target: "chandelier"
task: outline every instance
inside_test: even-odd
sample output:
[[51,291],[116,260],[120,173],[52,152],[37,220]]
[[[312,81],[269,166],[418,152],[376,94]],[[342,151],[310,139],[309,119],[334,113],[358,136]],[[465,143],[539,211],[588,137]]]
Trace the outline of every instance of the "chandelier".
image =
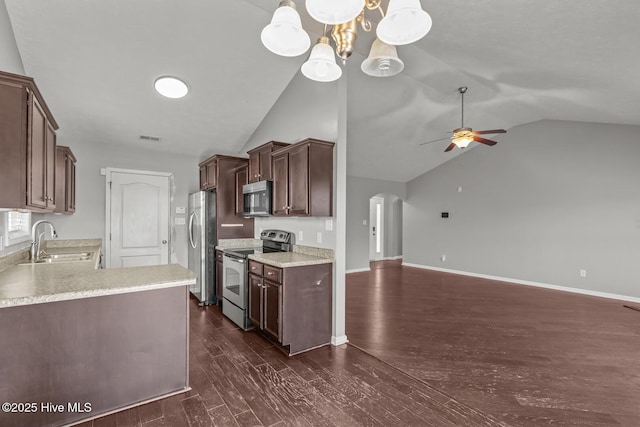
[[[353,52],[359,24],[364,31],[368,32],[372,30],[372,22],[365,17],[365,12],[378,10],[382,18],[376,28],[376,39],[373,43],[368,57],[361,65],[362,71],[370,76],[387,77],[401,73],[405,64],[398,58],[396,46],[410,44],[424,37],[431,30],[432,20],[428,13],[421,8],[420,0],[389,0],[386,15],[381,6],[382,0],[306,0],[306,9],[311,17],[324,25],[323,33],[311,51],[309,58],[301,67],[302,73],[311,80],[322,82],[334,81],[341,77],[342,69],[336,62],[336,55],[341,58],[343,65]],[[261,39],[265,47],[272,52],[281,56],[292,57],[304,54],[310,47],[310,37],[302,27],[300,17],[292,0],[282,0],[273,15],[271,22],[262,30]],[[335,52],[327,33],[327,27],[331,26],[331,38],[335,45]]]

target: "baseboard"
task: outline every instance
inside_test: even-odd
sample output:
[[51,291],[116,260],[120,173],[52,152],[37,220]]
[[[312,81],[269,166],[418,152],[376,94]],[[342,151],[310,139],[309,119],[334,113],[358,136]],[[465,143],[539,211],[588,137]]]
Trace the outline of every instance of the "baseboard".
[[370,270],[370,268],[359,268],[361,269],[356,269],[346,270],[345,273],[346,274],[362,272],[369,272]]
[[331,338],[331,344],[335,346],[343,345],[344,344],[348,343],[348,340],[346,335],[341,335],[343,336],[337,336],[339,337],[333,336]]
[[564,286],[543,283],[530,281],[483,274],[443,268],[431,266],[409,263],[403,263],[403,266],[411,267],[430,270],[456,274],[475,277],[523,285],[562,291],[592,296],[631,302],[640,303],[640,297],[635,297],[622,295],[582,289]]

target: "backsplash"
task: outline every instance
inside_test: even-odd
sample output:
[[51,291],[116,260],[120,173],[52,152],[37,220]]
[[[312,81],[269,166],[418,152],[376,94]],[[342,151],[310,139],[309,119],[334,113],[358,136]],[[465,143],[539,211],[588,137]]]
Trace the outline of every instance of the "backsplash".
[[[256,217],[255,222],[255,235],[259,237],[261,231],[269,229],[275,229],[287,231],[295,233],[293,244],[298,245],[303,245],[330,249],[334,249],[336,244],[335,221],[333,217],[281,217],[271,216],[269,217]],[[326,229],[331,227],[331,231]]]

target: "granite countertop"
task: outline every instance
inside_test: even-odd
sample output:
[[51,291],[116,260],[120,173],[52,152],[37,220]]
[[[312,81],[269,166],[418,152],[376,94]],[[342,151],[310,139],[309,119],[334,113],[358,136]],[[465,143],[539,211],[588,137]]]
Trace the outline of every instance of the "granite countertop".
[[249,255],[248,258],[265,264],[281,268],[294,267],[330,263],[334,263],[333,251],[329,249],[320,248],[298,245],[294,245],[292,252],[257,253]]
[[2,308],[92,297],[188,285],[195,283],[195,276],[188,270],[176,264],[168,265],[104,269],[96,269],[100,259],[101,239],[84,240],[74,240],[74,244],[64,245],[63,241],[57,241],[53,245],[48,243],[44,250],[50,254],[59,253],[94,252],[90,260],[44,264],[34,264],[25,260],[0,272],[0,309]]

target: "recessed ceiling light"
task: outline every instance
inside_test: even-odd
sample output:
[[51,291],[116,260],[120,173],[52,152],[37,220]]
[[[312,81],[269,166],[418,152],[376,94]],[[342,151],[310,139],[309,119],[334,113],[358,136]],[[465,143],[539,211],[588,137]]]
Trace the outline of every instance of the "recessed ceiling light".
[[166,97],[171,98],[181,98],[188,94],[189,90],[187,84],[183,81],[175,77],[169,76],[163,76],[155,80],[154,86],[157,92]]

